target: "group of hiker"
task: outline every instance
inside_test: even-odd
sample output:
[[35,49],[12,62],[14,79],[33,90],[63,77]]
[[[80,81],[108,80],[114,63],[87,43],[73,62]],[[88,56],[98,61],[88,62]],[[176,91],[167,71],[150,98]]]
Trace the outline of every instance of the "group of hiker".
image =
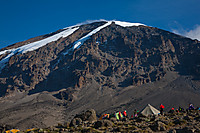
[[183,108],[179,106],[179,108],[175,110],[174,108],[171,108],[169,112],[167,113],[171,113],[178,112],[176,113],[183,112],[188,112],[192,110],[200,110],[200,107],[198,107],[194,108],[193,104],[189,104],[189,106],[186,110]]
[[[179,106],[179,108],[175,110],[175,108],[171,108],[169,112],[167,113],[171,113],[178,112],[176,113],[182,112],[186,112],[184,111],[188,112],[192,110],[196,110],[200,110],[200,107],[196,107],[196,109],[194,108],[193,104],[190,103],[187,109],[186,110],[183,108]],[[160,107],[160,114],[163,115],[164,105],[161,104]]]
[[[121,112],[119,110],[118,112],[111,114],[103,114],[100,118],[100,120],[106,119],[110,119],[110,118],[114,117],[118,120],[122,120],[124,118],[128,118],[128,115],[126,110]],[[184,111],[189,112],[191,110],[195,110],[194,106],[192,105],[194,104],[189,104],[189,106],[186,110],[183,108],[179,106],[179,108],[177,109],[173,108],[172,107],[168,113],[172,113],[177,112],[177,113],[182,112],[186,112]],[[133,114],[132,114],[130,118],[134,118],[138,117],[138,116],[143,113],[140,113],[143,111],[138,111],[135,109]],[[163,115],[164,109],[165,107],[162,103],[159,107],[160,109],[157,113],[157,115]],[[198,108],[197,106],[196,110],[200,110],[199,106]]]
[[[98,119],[101,120],[105,119],[109,119],[113,117],[114,117],[118,120],[122,120],[124,118],[128,118],[128,115],[126,110],[121,112],[120,111],[112,114],[106,114],[100,115],[102,116]],[[135,110],[134,109],[134,113],[135,114],[131,115],[131,118],[137,117],[139,115],[139,111]]]
[[126,118],[127,116],[127,111],[126,110],[122,112],[117,112],[113,114],[103,114],[99,119],[99,120],[106,119],[110,119],[112,117],[116,117],[117,120],[119,120],[123,118]]

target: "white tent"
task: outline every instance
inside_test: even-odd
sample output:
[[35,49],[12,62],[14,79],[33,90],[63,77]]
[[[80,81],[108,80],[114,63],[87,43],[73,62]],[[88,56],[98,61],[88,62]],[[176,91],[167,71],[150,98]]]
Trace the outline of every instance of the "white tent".
[[141,111],[141,114],[145,116],[153,115],[157,115],[161,112],[149,104]]

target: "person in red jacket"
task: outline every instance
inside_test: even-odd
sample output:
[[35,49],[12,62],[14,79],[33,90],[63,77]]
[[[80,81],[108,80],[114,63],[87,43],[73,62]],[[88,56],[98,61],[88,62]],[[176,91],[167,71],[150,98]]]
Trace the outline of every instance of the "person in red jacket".
[[123,116],[126,117],[127,117],[127,111],[125,111],[127,110],[123,111]]
[[164,105],[161,104],[160,107],[160,114],[163,115]]

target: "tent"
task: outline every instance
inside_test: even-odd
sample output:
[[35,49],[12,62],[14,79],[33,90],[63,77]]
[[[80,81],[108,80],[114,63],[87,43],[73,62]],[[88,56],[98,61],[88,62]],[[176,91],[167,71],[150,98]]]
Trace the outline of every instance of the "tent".
[[153,115],[157,115],[161,112],[149,104],[141,111],[141,114],[145,116]]
[[19,133],[20,130],[16,129],[11,129],[13,130],[4,131],[7,133]]

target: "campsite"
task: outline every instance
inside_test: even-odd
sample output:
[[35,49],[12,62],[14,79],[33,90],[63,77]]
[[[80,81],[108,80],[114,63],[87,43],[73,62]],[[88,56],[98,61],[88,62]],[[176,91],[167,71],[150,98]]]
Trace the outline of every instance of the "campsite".
[[103,132],[133,132],[137,133],[150,132],[157,132],[180,133],[184,132],[188,133],[193,132],[200,132],[200,109],[197,107],[196,109],[188,108],[184,110],[183,108],[176,109],[172,108],[172,109],[168,111],[164,111],[163,115],[161,115],[159,110],[148,103],[142,110],[138,111],[133,111],[134,115],[128,116],[126,111],[116,112],[112,114],[102,114],[99,118],[94,109],[90,109],[79,114],[75,115],[71,122],[67,122],[64,124],[58,124],[58,125],[45,128],[34,128],[21,131],[17,129],[13,129],[7,130],[8,126],[1,127],[1,132],[10,133],[57,133],[80,132],[89,132],[93,133],[94,132],[98,133]]

